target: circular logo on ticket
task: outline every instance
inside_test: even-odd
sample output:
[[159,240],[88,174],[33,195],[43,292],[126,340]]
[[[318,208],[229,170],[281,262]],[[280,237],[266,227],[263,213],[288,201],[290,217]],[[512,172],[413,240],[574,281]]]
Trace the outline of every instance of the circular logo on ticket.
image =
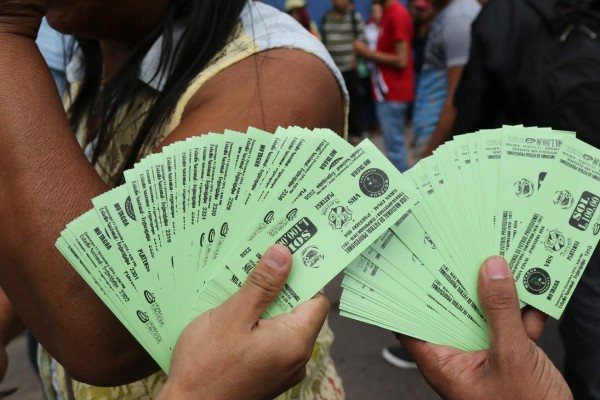
[[572,195],[569,191],[565,190],[560,190],[555,192],[554,199],[553,201],[554,205],[560,206],[563,209],[568,209],[573,205],[574,201],[574,199]]
[[220,232],[222,237],[226,237],[228,233],[229,227],[228,228],[228,223],[224,223],[221,228],[221,232]]
[[328,218],[330,226],[334,229],[341,229],[346,226],[348,222],[352,220],[352,212],[349,208],[342,206],[338,206],[332,208],[329,213]]
[[293,208],[286,216],[289,222],[290,221],[296,217],[298,210],[297,208]]
[[266,216],[265,216],[263,220],[266,224],[270,224],[273,221],[274,217],[274,211],[269,211]]
[[140,310],[138,310],[137,313],[137,315],[141,322],[145,324],[146,323],[149,321],[149,317],[148,317],[147,313],[144,312]]
[[332,161],[329,167],[329,170],[331,170],[338,164],[343,160],[343,157],[340,157]]
[[535,185],[529,180],[525,178],[519,180],[514,183],[515,194],[519,197],[523,197],[527,198],[531,197],[534,193],[535,189]]
[[432,249],[436,249],[437,248],[435,244],[432,239],[431,239],[429,235],[425,234],[424,239],[424,244]]
[[561,250],[565,246],[566,242],[565,236],[561,232],[556,229],[548,231],[544,243],[545,249],[552,252],[557,252]]
[[375,197],[379,197],[386,193],[389,187],[389,181],[388,177],[382,170],[375,168],[371,168],[362,174],[359,180],[359,186],[361,191],[367,196],[375,198]]
[[310,246],[302,251],[301,255],[303,263],[305,266],[313,268],[319,268],[321,262],[324,258],[324,254],[320,251],[318,247],[314,246]]
[[550,287],[551,281],[549,274],[544,270],[540,268],[532,268],[525,273],[523,283],[527,291],[532,294],[537,295],[545,293]]
[[149,304],[151,304],[155,303],[156,300],[154,294],[151,292],[147,290],[144,291],[144,296],[146,300]]
[[125,210],[127,214],[132,220],[136,220],[135,215],[135,214],[131,198],[132,197],[128,196],[125,202]]

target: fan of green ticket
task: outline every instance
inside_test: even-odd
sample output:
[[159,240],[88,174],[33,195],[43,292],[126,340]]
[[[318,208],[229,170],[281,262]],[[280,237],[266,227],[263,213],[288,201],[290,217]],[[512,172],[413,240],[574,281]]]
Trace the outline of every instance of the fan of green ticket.
[[418,202],[383,235],[346,268],[340,307],[342,315],[420,339],[469,351],[488,348],[487,325],[477,299],[477,279],[480,265],[489,255],[503,255],[511,267],[522,306],[530,305],[556,318],[560,317],[598,242],[600,223],[598,208],[600,201],[600,151],[576,139],[574,133],[539,128],[505,127],[455,137],[403,174],[421,194]]
[[56,244],[61,253],[164,370],[168,371],[171,353],[178,336],[191,319],[218,305],[238,290],[265,250],[273,243],[285,244],[293,254],[293,269],[282,292],[263,317],[274,318],[312,297],[346,267],[340,309],[345,316],[435,343],[470,350],[488,348],[487,325],[477,299],[477,277],[480,264],[488,255],[499,254],[509,260],[523,305],[528,304],[558,318],[565,307],[597,243],[600,224],[597,208],[600,201],[600,152],[576,139],[573,133],[536,128],[510,127],[458,136],[402,175],[368,139],[355,148],[328,129],[279,128],[274,134],[251,128],[244,134],[231,131],[197,137],[165,147],[162,152],[148,156],[124,173],[126,183],[92,200],[94,208],[67,225]]
[[354,147],[328,129],[279,128],[273,135],[253,128],[244,134],[230,131],[197,137],[165,147],[162,152],[146,157],[125,173],[125,184],[93,199],[93,209],[67,225],[56,245],[83,278],[164,370],[168,371],[172,350],[179,335],[192,318],[220,304],[237,291],[266,249],[273,243],[285,244],[293,254],[292,272],[283,290],[263,316],[270,318],[289,311],[315,294],[417,203],[418,194],[411,181],[400,174],[379,150],[368,140]]

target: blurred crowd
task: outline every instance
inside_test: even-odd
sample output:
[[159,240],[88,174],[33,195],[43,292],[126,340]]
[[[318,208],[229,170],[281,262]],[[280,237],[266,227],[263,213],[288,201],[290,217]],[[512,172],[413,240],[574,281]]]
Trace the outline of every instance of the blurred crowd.
[[[322,40],[343,75],[350,95],[349,140],[354,144],[378,129],[383,134],[385,149],[389,158],[399,170],[404,171],[420,158],[430,154],[441,137],[448,136],[454,123],[455,114],[453,98],[464,67],[468,61],[471,25],[482,7],[476,0],[375,0],[371,3],[370,16],[365,20],[356,10],[352,0],[332,0],[332,8],[320,18],[320,33],[308,14],[305,0],[288,0],[285,5],[286,11]],[[408,136],[405,132],[407,127],[413,127]]]

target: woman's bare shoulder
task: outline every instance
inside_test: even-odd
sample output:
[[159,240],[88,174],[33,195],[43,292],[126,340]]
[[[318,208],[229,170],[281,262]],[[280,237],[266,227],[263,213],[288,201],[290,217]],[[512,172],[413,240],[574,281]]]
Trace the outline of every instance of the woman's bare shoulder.
[[310,128],[319,127],[329,128],[342,134],[344,125],[344,99],[340,85],[333,72],[322,59],[303,50],[284,48],[278,48],[255,54],[228,67],[205,83],[192,97],[185,108],[180,125],[170,134],[165,143],[181,140],[187,137],[208,132],[221,132],[226,129],[245,131],[249,125],[273,132],[278,126],[298,125]]

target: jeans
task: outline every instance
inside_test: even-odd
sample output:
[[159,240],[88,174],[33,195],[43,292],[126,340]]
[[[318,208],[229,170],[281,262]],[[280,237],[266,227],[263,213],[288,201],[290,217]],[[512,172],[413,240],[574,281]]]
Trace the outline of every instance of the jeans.
[[600,400],[600,246],[593,254],[585,271],[564,312],[560,327],[560,332],[564,343],[566,356],[564,376],[573,393],[575,400]]
[[405,117],[408,103],[402,102],[385,101],[376,103],[376,110],[381,130],[383,135],[384,143],[388,158],[392,163],[401,173],[408,169],[404,133]]
[[415,139],[415,146],[418,160],[420,159],[423,152],[429,144],[430,139],[438,124],[442,108],[447,98],[447,75],[445,70],[427,70],[421,72],[418,79],[416,96],[413,115],[413,123]]

